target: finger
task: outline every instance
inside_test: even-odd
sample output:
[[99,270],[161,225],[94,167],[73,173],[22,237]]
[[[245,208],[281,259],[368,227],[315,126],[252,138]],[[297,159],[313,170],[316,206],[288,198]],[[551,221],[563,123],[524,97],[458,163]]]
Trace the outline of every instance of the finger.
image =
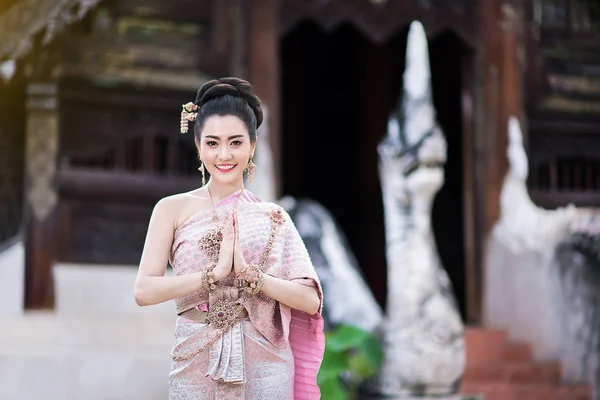
[[239,227],[237,219],[237,214],[235,214],[233,215],[234,227],[234,231],[236,240],[236,242],[239,237]]
[[234,231],[234,227],[231,219],[228,218],[228,220],[226,224],[226,231],[228,235],[229,236],[233,236]]

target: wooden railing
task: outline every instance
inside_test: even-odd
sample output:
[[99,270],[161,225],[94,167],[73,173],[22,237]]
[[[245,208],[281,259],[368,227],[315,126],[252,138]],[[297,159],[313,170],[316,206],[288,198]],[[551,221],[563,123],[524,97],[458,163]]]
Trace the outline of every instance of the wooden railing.
[[600,123],[562,123],[558,121],[542,123],[538,121],[531,121],[528,151],[530,160],[529,191],[533,200],[539,205],[546,208],[554,208],[566,205],[570,203],[582,207],[600,207]]
[[542,28],[542,31],[548,32],[553,31],[568,34],[597,31],[600,31],[600,4],[595,0],[534,0],[534,16],[536,24]]

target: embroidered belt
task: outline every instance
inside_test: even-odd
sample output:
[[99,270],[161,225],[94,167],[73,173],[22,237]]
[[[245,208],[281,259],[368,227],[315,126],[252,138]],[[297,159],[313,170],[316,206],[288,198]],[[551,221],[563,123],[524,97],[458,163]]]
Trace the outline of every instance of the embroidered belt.
[[[222,320],[228,319],[234,317],[231,313],[237,311],[237,304],[233,303],[228,303],[221,304],[217,303],[212,306],[213,313],[202,311],[195,307],[187,310],[179,314],[180,316],[198,323],[212,323],[215,327],[219,325]],[[235,316],[236,319],[244,319],[248,318],[248,313],[244,307],[239,316]],[[208,318],[212,317],[212,319]]]

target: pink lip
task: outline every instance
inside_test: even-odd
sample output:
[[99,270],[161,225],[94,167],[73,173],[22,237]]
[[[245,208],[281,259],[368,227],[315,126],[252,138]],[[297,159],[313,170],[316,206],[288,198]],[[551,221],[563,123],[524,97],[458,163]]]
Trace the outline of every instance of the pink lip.
[[[237,165],[233,165],[233,167],[228,169],[221,169],[219,166],[215,165],[215,166],[219,172],[224,173],[226,173],[234,170],[236,166]],[[230,164],[226,165],[228,166],[232,165]]]

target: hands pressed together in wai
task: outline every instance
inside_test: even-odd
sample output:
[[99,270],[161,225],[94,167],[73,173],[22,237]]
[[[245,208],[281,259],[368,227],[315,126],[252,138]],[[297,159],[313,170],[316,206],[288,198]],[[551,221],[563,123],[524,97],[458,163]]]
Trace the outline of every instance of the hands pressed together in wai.
[[219,259],[213,270],[214,278],[217,282],[229,276],[232,271],[240,278],[250,282],[257,280],[259,274],[253,269],[248,267],[242,251],[239,235],[237,216],[236,212],[232,212],[229,216],[225,223],[223,235],[223,240],[220,247]]

